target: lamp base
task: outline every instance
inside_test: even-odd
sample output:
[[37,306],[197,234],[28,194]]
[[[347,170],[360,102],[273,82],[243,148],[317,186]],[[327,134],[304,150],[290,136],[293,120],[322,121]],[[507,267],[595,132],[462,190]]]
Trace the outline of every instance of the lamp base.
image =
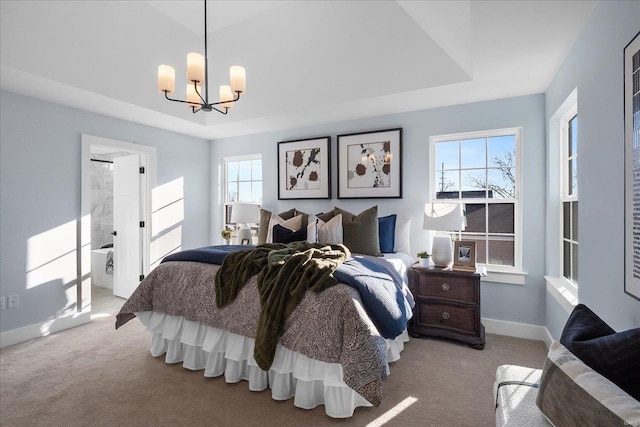
[[237,234],[238,244],[252,244],[252,235],[251,230],[249,227],[246,227],[238,229]]
[[451,237],[445,233],[437,233],[433,240],[432,249],[432,254],[431,258],[435,266],[440,267],[448,267],[453,261],[453,249]]

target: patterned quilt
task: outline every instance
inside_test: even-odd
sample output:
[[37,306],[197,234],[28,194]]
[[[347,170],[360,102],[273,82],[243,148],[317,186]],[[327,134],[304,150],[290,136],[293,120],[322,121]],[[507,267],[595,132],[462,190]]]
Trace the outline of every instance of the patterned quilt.
[[[307,292],[297,308],[286,321],[280,344],[314,359],[330,363],[340,363],[343,368],[343,381],[375,406],[380,404],[382,393],[382,383],[388,369],[386,357],[386,343],[365,311],[359,292],[346,284],[338,284],[319,293]],[[222,329],[255,339],[260,310],[256,276],[252,277],[241,290],[235,301],[219,309],[216,304],[214,277],[220,266],[201,262],[179,261],[169,261],[161,264],[148,275],[129,299],[116,317],[116,329],[133,318],[135,312],[152,311],[161,312]]]

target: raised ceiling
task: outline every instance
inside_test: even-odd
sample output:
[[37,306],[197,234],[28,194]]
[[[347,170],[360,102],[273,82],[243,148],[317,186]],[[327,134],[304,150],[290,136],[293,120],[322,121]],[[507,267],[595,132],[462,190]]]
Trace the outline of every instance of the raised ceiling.
[[208,139],[212,139],[515,96],[544,92],[595,6],[593,1],[212,1],[208,2],[208,32],[211,91],[216,95],[218,85],[227,82],[230,65],[243,65],[247,71],[247,95],[225,116],[214,112],[193,114],[183,105],[166,101],[156,88],[157,65],[165,63],[176,67],[176,93],[182,96],[185,89],[187,51],[203,51],[203,1],[0,1],[1,87],[5,90]]

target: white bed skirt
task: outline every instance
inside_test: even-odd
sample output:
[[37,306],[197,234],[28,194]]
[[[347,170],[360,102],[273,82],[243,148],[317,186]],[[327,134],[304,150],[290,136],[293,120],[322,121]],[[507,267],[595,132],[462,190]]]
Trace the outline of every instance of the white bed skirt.
[[[150,351],[154,358],[166,353],[165,363],[182,363],[184,368],[192,370],[204,370],[204,377],[217,377],[224,374],[226,383],[235,383],[246,380],[251,391],[262,391],[270,386],[273,400],[286,400],[293,397],[295,406],[305,409],[311,409],[324,404],[326,415],[335,418],[347,418],[352,416],[355,408],[361,406],[373,406],[368,401],[344,383],[342,366],[338,363],[328,363],[316,360],[278,345],[276,351],[274,361],[268,373],[258,367],[253,357],[254,339],[186,320],[181,316],[173,316],[155,312],[138,312],[134,313],[151,333],[150,342]],[[409,339],[406,330],[394,340],[387,340],[387,357],[389,363],[400,359],[400,353]]]

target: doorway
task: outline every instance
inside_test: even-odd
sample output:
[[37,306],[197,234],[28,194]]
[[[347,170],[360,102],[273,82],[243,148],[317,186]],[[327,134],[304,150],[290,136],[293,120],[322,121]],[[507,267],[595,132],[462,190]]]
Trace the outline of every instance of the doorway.
[[110,288],[113,295],[127,299],[143,277],[149,272],[151,229],[151,189],[155,186],[156,148],[149,146],[82,134],[81,229],[82,285],[79,289],[82,311],[91,311],[92,289],[95,285]]

